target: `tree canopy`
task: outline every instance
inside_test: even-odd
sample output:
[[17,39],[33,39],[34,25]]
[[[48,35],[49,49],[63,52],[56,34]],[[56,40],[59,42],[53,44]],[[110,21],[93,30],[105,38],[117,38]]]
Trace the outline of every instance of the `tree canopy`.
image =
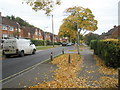
[[65,13],[68,15],[67,18],[63,19],[63,23],[60,27],[58,35],[60,36],[58,37],[66,36],[70,36],[70,37],[75,39],[77,35],[77,31],[80,35],[80,33],[81,30],[87,31],[86,30],[90,31],[94,31],[97,30],[97,22],[98,24],[97,20],[93,19],[96,17],[92,14],[92,11],[91,10],[87,8],[79,7],[74,6],[74,7],[69,8],[65,10]]
[[60,5],[61,4],[61,0],[24,0],[24,2],[31,6],[33,10],[37,11],[41,10],[45,11],[45,13],[48,17],[50,14],[53,10],[53,9],[56,5]]

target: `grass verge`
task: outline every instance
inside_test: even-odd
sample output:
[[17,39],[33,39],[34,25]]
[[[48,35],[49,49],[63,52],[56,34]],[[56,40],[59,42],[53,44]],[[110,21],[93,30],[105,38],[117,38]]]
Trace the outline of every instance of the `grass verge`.
[[46,50],[47,49],[59,47],[60,46],[53,46],[55,47],[51,46],[37,46],[37,48],[35,49],[40,50]]
[[[69,50],[67,51],[74,52],[78,52],[78,50]],[[83,51],[81,48],[80,51]]]

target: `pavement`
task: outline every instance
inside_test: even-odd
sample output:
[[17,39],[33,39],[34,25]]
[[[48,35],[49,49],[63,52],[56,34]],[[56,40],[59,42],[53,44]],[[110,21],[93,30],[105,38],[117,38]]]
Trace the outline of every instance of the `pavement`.
[[89,47],[85,45],[84,46],[83,48],[85,48],[81,51],[80,52],[81,56],[82,54],[83,60],[83,64],[80,66],[81,70],[82,71],[78,72],[78,78],[81,77],[82,77],[88,80],[88,84],[92,86],[92,82],[90,81],[99,81],[100,77],[109,77],[113,78],[118,79],[118,75],[108,75],[100,73],[99,72],[99,68],[96,64],[96,60],[94,58],[93,50],[92,52]]

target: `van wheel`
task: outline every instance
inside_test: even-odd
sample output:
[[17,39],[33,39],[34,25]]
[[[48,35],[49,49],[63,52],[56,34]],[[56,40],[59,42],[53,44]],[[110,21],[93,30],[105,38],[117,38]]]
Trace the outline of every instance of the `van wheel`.
[[9,55],[5,55],[5,57],[9,58],[11,56]]
[[35,48],[32,53],[33,54],[37,53],[36,52]]
[[24,56],[24,52],[22,50],[19,55],[21,57],[23,57]]

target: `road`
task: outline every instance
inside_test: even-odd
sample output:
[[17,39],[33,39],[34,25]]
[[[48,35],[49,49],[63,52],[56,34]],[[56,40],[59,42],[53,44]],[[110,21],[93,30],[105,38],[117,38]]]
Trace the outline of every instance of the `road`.
[[69,47],[59,47],[46,50],[41,51],[37,51],[36,54],[32,55],[27,55],[23,57],[16,57],[18,56],[14,57],[6,58],[6,59],[2,61],[2,79],[4,79],[23,70],[31,66],[41,62],[45,60],[50,58],[50,54],[52,51],[54,56],[60,54],[62,52],[63,48],[64,48],[65,52],[67,50],[71,50],[75,47],[73,46],[67,46]]

